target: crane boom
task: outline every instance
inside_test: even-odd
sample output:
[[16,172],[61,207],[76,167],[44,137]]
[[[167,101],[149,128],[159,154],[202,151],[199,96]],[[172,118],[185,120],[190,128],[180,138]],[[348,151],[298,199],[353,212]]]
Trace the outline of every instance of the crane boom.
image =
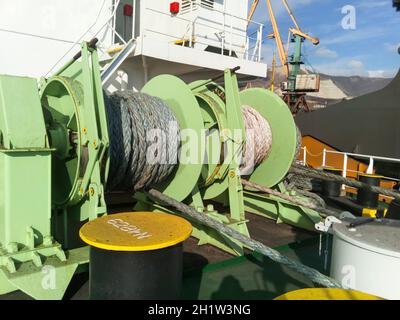
[[254,0],[250,9],[250,11],[248,15],[248,23],[250,22],[254,14],[259,2],[259,0]]
[[293,35],[297,35],[310,41],[315,45],[318,45],[320,42],[319,38],[315,37],[311,37],[309,34],[305,33],[300,30],[292,28],[289,29],[289,30]]
[[282,0],[282,2],[284,5],[295,26],[299,31],[300,29],[299,25],[298,23],[287,1],[288,0]]
[[271,0],[266,0],[267,5],[270,17],[274,35],[276,42],[278,50],[278,54],[285,72],[286,78],[289,74],[289,67],[287,63],[287,58],[282,40],[277,22],[275,16],[274,12],[272,7]]
[[[285,51],[279,29],[273,9],[271,2],[271,0],[266,0],[266,2],[270,17],[273,30],[273,34],[278,48],[278,52],[281,63],[284,67],[285,73],[287,77],[289,74],[289,68],[287,58],[287,54]],[[312,37],[308,34],[303,32],[300,27],[287,1],[288,0],[281,0],[292,21],[296,28],[290,28],[289,31],[293,34],[301,37],[310,41],[315,45],[319,45],[319,39]],[[253,0],[253,1],[248,17],[249,22],[252,18],[259,3],[259,0]]]
[[[282,82],[281,85],[284,99],[293,113],[297,113],[302,108],[309,111],[308,105],[306,99],[306,92],[319,92],[320,77],[317,75],[310,74],[304,75],[299,79],[299,75],[301,71],[301,65],[304,63],[302,57],[302,44],[306,39],[315,45],[319,45],[319,40],[302,31],[287,1],[288,0],[281,0],[295,27],[289,29],[288,38],[288,47],[286,52],[284,46],[271,2],[271,0],[266,0],[268,10],[273,30],[273,37],[275,39],[278,50],[279,58],[283,66],[287,82]],[[259,3],[259,0],[254,0],[249,13],[248,20],[250,22]],[[294,49],[293,54],[289,58],[288,51],[290,41],[294,42]]]

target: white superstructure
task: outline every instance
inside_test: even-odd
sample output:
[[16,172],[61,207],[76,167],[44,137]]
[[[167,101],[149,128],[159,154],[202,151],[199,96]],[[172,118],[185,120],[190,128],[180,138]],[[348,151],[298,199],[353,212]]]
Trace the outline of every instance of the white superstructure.
[[133,38],[135,44],[132,51],[119,67],[117,73],[105,84],[109,91],[128,88],[138,90],[151,78],[162,73],[168,73],[180,76],[185,82],[210,76],[218,70],[222,70],[228,67],[241,66],[239,73],[252,76],[265,77],[267,73],[267,66],[262,59],[263,25],[246,20],[248,12],[248,1],[228,0],[181,0],[177,1],[163,0],[26,0],[0,0],[0,38],[3,50],[0,51],[0,73],[32,76],[37,77],[48,75],[61,66],[79,50],[79,43],[84,40],[89,40],[96,36],[100,41],[98,45],[101,58],[106,63]]

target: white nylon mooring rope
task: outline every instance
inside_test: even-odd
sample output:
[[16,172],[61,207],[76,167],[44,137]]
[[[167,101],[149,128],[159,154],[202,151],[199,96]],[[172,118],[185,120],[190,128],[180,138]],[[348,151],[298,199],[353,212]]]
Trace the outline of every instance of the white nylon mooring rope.
[[246,130],[246,143],[243,149],[243,161],[240,168],[242,175],[247,175],[252,172],[252,170],[255,166],[260,164],[267,158],[272,146],[272,130],[266,119],[256,110],[249,106],[245,105],[241,108]]

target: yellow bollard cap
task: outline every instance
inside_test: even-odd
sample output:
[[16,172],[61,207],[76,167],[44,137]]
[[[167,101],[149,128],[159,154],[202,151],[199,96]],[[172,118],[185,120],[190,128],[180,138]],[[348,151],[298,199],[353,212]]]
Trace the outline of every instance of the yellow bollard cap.
[[96,219],[85,224],[80,230],[79,234],[82,240],[91,246],[102,249],[114,251],[145,251],[161,249],[173,246],[184,241],[191,235],[192,227],[190,223],[184,219],[177,216],[163,213],[143,212],[128,212],[126,213],[112,214]]
[[275,300],[385,300],[382,298],[354,290],[348,290],[336,288],[310,288],[308,289],[303,289],[290,292],[286,293],[274,299]]

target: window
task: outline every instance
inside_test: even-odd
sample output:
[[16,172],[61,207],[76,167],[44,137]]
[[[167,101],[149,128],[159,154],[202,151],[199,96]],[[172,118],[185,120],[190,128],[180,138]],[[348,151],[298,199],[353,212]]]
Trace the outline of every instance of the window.
[[191,9],[191,5],[193,6],[193,10],[196,10],[198,6],[199,6],[210,9],[214,9],[214,0],[181,0],[181,8],[182,6],[181,13],[183,14],[189,12]]
[[192,9],[195,10],[197,7],[197,0],[182,0],[181,3],[182,8],[181,11],[182,14],[189,12],[190,12],[191,8],[191,4],[193,7]]
[[214,9],[214,0],[201,0],[200,2],[202,7],[208,8],[210,9]]

